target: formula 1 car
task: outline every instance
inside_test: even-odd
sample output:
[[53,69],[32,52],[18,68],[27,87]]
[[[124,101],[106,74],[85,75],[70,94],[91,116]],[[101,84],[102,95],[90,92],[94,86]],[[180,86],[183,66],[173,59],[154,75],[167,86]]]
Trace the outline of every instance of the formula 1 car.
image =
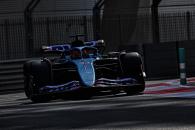
[[26,96],[34,102],[43,102],[51,100],[51,96],[52,97],[64,96],[68,94],[71,94],[80,98],[90,98],[94,93],[102,91],[109,91],[115,94],[123,91],[129,94],[135,94],[143,92],[145,88],[144,74],[141,56],[136,52],[132,52],[128,53],[124,51],[122,52],[110,52],[106,55],[101,54],[105,47],[105,44],[103,40],[84,42],[78,39],[79,35],[75,35],[76,39],[70,44],[57,45],[47,46],[43,46],[42,49],[44,53],[59,53],[59,57],[53,59],[44,57],[38,60],[31,60],[26,62],[23,67],[24,77],[24,88]]

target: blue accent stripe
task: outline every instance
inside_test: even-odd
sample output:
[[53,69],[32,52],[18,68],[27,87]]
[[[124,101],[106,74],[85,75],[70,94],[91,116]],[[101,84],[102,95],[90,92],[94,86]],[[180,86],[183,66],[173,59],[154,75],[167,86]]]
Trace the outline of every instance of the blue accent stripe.
[[118,80],[113,79],[101,78],[95,81],[98,82],[112,82],[116,83],[125,82],[137,82],[135,79],[131,78],[117,79]]
[[[81,88],[80,81],[72,81],[64,84],[56,85],[48,85],[41,88],[40,89],[40,93],[49,93],[62,92],[73,91],[78,89]],[[136,80],[132,78],[130,78],[116,79],[118,80],[114,79],[101,78],[97,80],[96,80],[95,84],[89,87],[104,87],[121,86],[126,86],[134,84],[138,83],[137,82]]]
[[79,81],[73,81],[69,82],[65,84],[55,85],[51,85],[45,86],[41,88],[40,87],[40,92],[44,93],[47,92],[45,93],[59,92],[68,91],[72,91],[80,88],[80,84]]
[[107,86],[112,85],[110,86],[117,85],[119,86],[124,85],[131,85],[137,83],[137,80],[136,80],[132,78],[116,79],[118,80],[113,79],[101,78],[97,80],[96,79],[96,84],[94,84],[98,86],[105,85],[109,85]]

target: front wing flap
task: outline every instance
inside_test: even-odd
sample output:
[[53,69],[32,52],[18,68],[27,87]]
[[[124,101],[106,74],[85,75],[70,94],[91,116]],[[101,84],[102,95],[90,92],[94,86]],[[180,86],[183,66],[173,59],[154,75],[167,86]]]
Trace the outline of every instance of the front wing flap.
[[40,88],[40,92],[41,94],[48,93],[60,93],[73,91],[83,88],[92,88],[90,89],[97,88],[105,88],[105,87],[109,89],[109,88],[118,87],[130,87],[140,85],[140,84],[136,82],[138,81],[132,78],[115,79],[99,78],[101,79],[96,80],[95,84],[92,86],[91,87],[82,85],[80,81],[72,81],[64,84],[56,85],[47,85]]

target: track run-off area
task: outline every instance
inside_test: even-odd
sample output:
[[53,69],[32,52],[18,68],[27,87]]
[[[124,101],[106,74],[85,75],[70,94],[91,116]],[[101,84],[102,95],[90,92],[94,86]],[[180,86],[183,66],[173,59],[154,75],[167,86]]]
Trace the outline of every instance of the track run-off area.
[[194,77],[192,78],[188,78],[187,80],[187,84],[183,85],[180,84],[180,80],[179,79],[169,80],[160,81],[152,82],[147,82],[145,92],[144,90],[144,94],[148,94],[160,96],[170,97],[174,97],[189,98],[195,98],[195,79]]
[[0,93],[0,130],[15,129],[19,130],[22,129],[52,129],[61,129],[65,130],[70,129],[84,129],[82,130],[91,129],[91,130],[98,129],[118,129],[163,130],[179,130],[177,129],[191,130],[195,129],[195,83],[195,78],[188,78],[186,85],[180,85],[179,79],[158,81],[146,81],[146,88],[143,94],[128,96],[124,93],[114,95],[104,94],[95,96],[88,100],[57,99],[46,103],[33,103],[25,97],[25,93],[21,91],[16,93]]

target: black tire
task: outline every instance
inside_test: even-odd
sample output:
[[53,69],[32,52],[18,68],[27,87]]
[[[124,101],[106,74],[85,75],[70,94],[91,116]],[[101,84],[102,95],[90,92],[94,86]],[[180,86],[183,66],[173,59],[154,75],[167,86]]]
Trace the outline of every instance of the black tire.
[[142,65],[142,60],[140,55],[136,52],[131,52],[133,53],[122,53],[120,56],[120,60],[122,72],[124,77],[131,77],[137,80],[138,84],[140,84],[139,86],[131,87],[125,87],[124,90],[126,93],[130,95],[140,93],[144,91],[145,87],[145,82],[143,74]]
[[29,78],[26,76],[24,76],[24,91],[27,98],[30,98],[31,92],[31,91],[28,84],[29,84]]
[[25,92],[27,96],[28,94],[28,98],[32,100],[30,101],[36,102],[34,103],[47,102],[51,100],[51,98],[49,96],[45,95],[39,95],[39,90],[37,85],[36,87],[35,78],[32,76],[30,75],[26,77],[27,81],[26,91]]
[[26,96],[34,102],[46,102],[50,100],[50,98],[49,97],[45,95],[41,95],[39,91],[39,89],[40,87],[45,85],[49,83],[50,81],[50,67],[46,64],[48,63],[41,61],[43,60],[35,60],[37,61],[26,62],[28,63],[24,64],[24,89]]
[[34,87],[36,87],[34,81],[34,77],[30,75],[26,76],[25,77],[25,93],[30,100],[32,98],[34,94],[38,94],[37,88]]

